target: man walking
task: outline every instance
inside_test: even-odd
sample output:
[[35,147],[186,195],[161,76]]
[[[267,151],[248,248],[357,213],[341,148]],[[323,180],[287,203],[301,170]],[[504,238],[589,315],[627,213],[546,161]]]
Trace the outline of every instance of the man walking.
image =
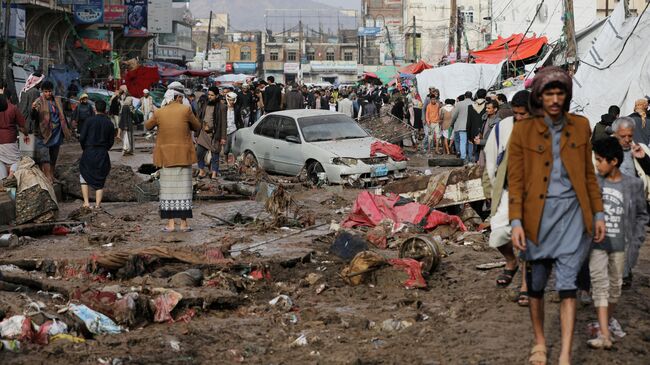
[[88,102],[88,95],[84,93],[79,97],[79,103],[77,107],[72,114],[72,126],[80,133],[84,122],[91,117],[95,115],[93,108]]
[[210,87],[207,95],[208,99],[207,103],[203,105],[199,113],[199,118],[202,123],[201,131],[198,137],[196,147],[199,172],[199,178],[206,177],[205,166],[205,156],[209,150],[211,154],[210,164],[211,178],[216,180],[219,169],[219,161],[221,149],[226,143],[226,125],[225,121],[222,117],[223,115],[222,110],[225,106],[217,100],[219,91],[217,87]]
[[304,109],[304,99],[297,85],[290,86],[290,91],[287,92],[286,97],[286,110]]
[[472,104],[472,93],[468,91],[464,94],[465,99],[458,102],[453,111],[452,118],[452,122],[454,133],[454,140],[455,146],[461,160],[468,161],[469,157],[467,154],[468,141],[467,128],[468,109]]
[[65,138],[69,138],[71,133],[66,120],[60,98],[54,96],[54,86],[49,80],[42,83],[42,96],[35,101],[32,105],[31,119],[38,124],[35,131],[37,158],[43,172],[50,181],[54,183],[54,175],[60,147],[63,143]]
[[144,89],[143,91],[143,95],[140,100],[141,110],[143,114],[143,118],[145,122],[146,121],[149,120],[152,116],[155,109],[154,103],[153,102],[153,98],[152,98],[148,89]]
[[44,77],[41,73],[35,72],[29,76],[24,87],[21,92],[20,97],[19,108],[20,112],[26,120],[26,128],[29,133],[35,133],[38,128],[38,122],[32,119],[31,114],[31,109],[33,104],[40,96],[40,90]]
[[95,208],[100,208],[103,195],[103,188],[111,168],[110,158],[108,152],[112,147],[114,142],[115,132],[112,121],[105,115],[107,104],[102,100],[98,100],[95,104],[97,114],[89,118],[82,123],[80,129],[80,142],[83,152],[80,161],[80,179],[82,194],[84,201],[83,206],[89,209],[89,186],[95,189]]
[[338,112],[343,114],[349,117],[354,118],[354,108],[352,100],[350,100],[349,95],[345,94],[342,94],[342,98],[338,103]]
[[234,133],[243,127],[239,106],[236,104],[237,100],[237,93],[231,92],[226,95],[225,115],[226,135],[226,142],[224,148],[224,155],[227,165],[234,163],[234,158],[232,159],[229,157],[233,144]]
[[547,351],[544,330],[544,293],[551,270],[555,267],[555,287],[561,299],[560,312],[562,342],[559,360],[560,365],[570,364],[576,312],[577,276],[589,252],[592,238],[595,243],[603,242],[605,232],[605,226],[602,200],[593,165],[590,138],[591,132],[589,122],[586,118],[567,113],[569,109],[572,93],[572,79],[565,71],[556,67],[548,67],[537,73],[533,81],[530,105],[534,117],[515,124],[510,140],[508,168],[509,199],[509,217],[511,222],[513,245],[522,252],[522,258],[527,261],[526,277],[530,299],[530,313],[534,335],[534,344],[529,361],[532,365],[547,364]]
[[525,262],[518,263],[512,244],[508,213],[509,195],[506,180],[509,154],[507,149],[514,124],[530,117],[529,106],[530,91],[522,90],[514,95],[511,105],[514,117],[508,117],[498,122],[493,129],[488,138],[484,149],[486,163],[485,170],[488,180],[490,193],[485,193],[491,197],[491,209],[489,246],[497,249],[506,259],[506,266],[496,279],[497,287],[508,287],[521,266],[522,272],[522,278],[517,303],[521,306],[528,306],[529,300],[525,278]]
[[[476,99],[468,109],[467,124],[468,152],[468,162],[475,163],[478,159],[480,147],[480,136],[484,123],[484,116],[486,112],[486,108],[487,100],[486,102],[487,91],[484,89],[479,89],[476,93]],[[478,140],[475,138],[479,136]]]
[[264,100],[265,112],[268,113],[276,112],[281,110],[282,102],[282,90],[280,86],[275,83],[275,79],[272,75],[267,78],[268,84],[264,89],[263,94]]

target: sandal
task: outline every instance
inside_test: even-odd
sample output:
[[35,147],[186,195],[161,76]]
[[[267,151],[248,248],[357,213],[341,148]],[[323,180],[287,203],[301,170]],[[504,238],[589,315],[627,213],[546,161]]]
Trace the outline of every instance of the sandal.
[[517,266],[514,270],[504,269],[500,275],[498,276],[496,280],[497,286],[502,287],[507,287],[512,281],[514,277],[518,271],[519,267]]
[[175,228],[173,229],[169,229],[169,228],[165,226],[166,227],[164,227],[160,230],[165,233],[170,233],[175,232]]
[[522,307],[528,307],[529,305],[529,297],[527,292],[525,291],[520,291],[517,298],[517,304]]
[[529,358],[529,363],[533,365],[546,365],[547,363],[547,350],[545,345],[535,345],[532,349],[530,353],[531,355]]
[[188,227],[186,228],[180,229],[180,232],[185,233],[191,232],[194,230],[190,227]]

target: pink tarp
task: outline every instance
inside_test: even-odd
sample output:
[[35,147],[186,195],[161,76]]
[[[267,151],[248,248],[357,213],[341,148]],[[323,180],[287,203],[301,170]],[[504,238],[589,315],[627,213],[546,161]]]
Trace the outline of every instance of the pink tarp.
[[372,194],[366,191],[359,194],[348,217],[341,224],[342,227],[349,228],[360,226],[364,226],[373,227],[379,225],[382,221],[387,220],[393,222],[393,231],[398,231],[404,224],[409,223],[422,226],[425,230],[431,230],[440,225],[450,224],[458,227],[463,231],[467,230],[462,221],[459,217],[450,215],[431,209],[427,206],[414,202],[405,202],[399,195],[393,194],[389,196],[377,195]]
[[376,141],[371,144],[371,151],[370,155],[372,157],[376,156],[377,152],[382,153],[390,157],[395,161],[405,161],[409,159],[404,155],[402,148],[394,144],[388,143],[389,142]]

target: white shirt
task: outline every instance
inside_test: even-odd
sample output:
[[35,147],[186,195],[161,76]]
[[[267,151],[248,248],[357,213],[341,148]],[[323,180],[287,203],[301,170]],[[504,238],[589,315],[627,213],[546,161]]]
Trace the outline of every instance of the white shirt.
[[[491,184],[495,183],[497,168],[497,161],[498,155],[506,150],[513,127],[514,123],[513,117],[508,117],[498,122],[492,131],[489,135],[484,149],[486,165],[486,170]],[[501,198],[500,203],[494,215],[490,220],[491,228],[493,230],[500,228],[509,226],[509,192],[504,188]],[[498,128],[499,140],[498,145],[496,139],[496,129]]]
[[227,133],[228,135],[235,132],[237,129],[235,122],[235,115],[234,108],[228,108],[227,113]]

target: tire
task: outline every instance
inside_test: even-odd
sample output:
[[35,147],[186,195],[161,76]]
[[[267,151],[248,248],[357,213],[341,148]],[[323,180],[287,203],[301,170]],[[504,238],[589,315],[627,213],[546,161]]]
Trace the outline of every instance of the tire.
[[247,151],[244,155],[243,163],[246,168],[251,169],[256,169],[260,168],[258,161],[253,153],[249,151]]
[[322,164],[317,161],[311,161],[307,166],[307,176],[309,180],[312,184],[317,185],[320,181],[318,174],[321,173],[325,172],[324,168],[323,168]]
[[430,158],[428,161],[428,165],[431,167],[437,166],[444,167],[460,167],[464,165],[464,161],[462,159],[458,158]]

